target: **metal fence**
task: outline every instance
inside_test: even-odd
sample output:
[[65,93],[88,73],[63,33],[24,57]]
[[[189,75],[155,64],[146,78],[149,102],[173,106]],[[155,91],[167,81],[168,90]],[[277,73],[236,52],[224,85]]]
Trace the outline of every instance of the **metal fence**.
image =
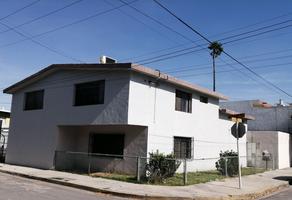
[[[55,151],[55,158],[54,162],[56,170],[73,172],[77,173],[93,175],[101,175],[110,174],[127,175],[137,182],[146,181],[151,181],[151,178],[158,176],[164,178],[175,175],[176,178],[180,180],[182,184],[188,184],[188,177],[196,176],[196,173],[203,172],[211,172],[216,173],[215,169],[220,172],[223,176],[237,176],[238,160],[238,156],[188,159],[175,159],[165,158],[158,161],[150,157],[143,157],[127,155],[120,155],[102,154],[78,152],[62,151]],[[246,175],[264,171],[265,170],[271,170],[275,169],[275,163],[273,157],[264,160],[263,156],[251,156],[253,157],[240,156],[243,175]],[[251,159],[254,162],[250,162]],[[217,170],[216,167],[216,162],[217,164]]]

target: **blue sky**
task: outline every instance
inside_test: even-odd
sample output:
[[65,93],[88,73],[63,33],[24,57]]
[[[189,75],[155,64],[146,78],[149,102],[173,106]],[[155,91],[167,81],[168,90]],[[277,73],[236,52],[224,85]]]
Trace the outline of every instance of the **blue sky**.
[[[98,62],[99,55],[108,55],[120,61],[136,62],[171,74],[191,82],[212,89],[211,58],[207,50],[203,50],[152,63],[147,63],[151,58],[186,48],[194,47],[199,44],[207,47],[204,41],[173,18],[167,13],[150,0],[139,0],[132,3],[130,7],[117,0],[85,0],[81,1],[71,0],[11,0],[7,1],[1,0],[0,5],[0,46],[0,88],[2,89],[53,63],[75,63],[79,61],[89,63]],[[265,78],[292,95],[291,79],[292,67],[292,25],[290,28],[292,17],[292,2],[288,0],[277,1],[273,0],[258,1],[250,0],[241,1],[227,0],[216,1],[206,0],[159,0],[166,6],[212,41],[253,30],[278,23],[284,23],[265,30],[288,26],[279,30],[224,45],[224,50],[228,52]],[[275,103],[280,98],[287,102],[292,102],[291,98],[267,85],[227,57],[223,55],[217,60],[217,91],[229,96],[231,100],[260,99]],[[0,94],[0,107],[10,108],[11,95]],[[75,4],[38,20],[29,21],[77,1]],[[33,2],[32,5],[8,17],[2,18]],[[45,48],[26,38],[33,36],[33,40],[51,49]],[[16,27],[8,32],[7,27]],[[144,15],[136,11],[142,11]],[[132,0],[122,0],[128,2]]]

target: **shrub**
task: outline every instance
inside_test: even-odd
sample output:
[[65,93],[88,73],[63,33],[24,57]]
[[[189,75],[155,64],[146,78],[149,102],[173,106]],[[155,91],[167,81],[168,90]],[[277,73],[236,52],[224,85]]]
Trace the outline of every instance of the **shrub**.
[[220,155],[220,159],[215,163],[216,167],[216,168],[222,175],[226,175],[225,168],[225,158],[223,157],[233,157],[231,158],[226,158],[227,160],[227,173],[229,176],[233,176],[238,174],[238,156],[237,152],[232,151],[234,150],[228,151],[228,150],[224,152],[221,151],[219,155]]
[[148,182],[151,183],[164,183],[166,178],[174,176],[176,171],[182,162],[175,159],[173,154],[163,155],[165,154],[157,152],[155,153],[149,153],[150,157],[149,161],[146,165],[146,177]]

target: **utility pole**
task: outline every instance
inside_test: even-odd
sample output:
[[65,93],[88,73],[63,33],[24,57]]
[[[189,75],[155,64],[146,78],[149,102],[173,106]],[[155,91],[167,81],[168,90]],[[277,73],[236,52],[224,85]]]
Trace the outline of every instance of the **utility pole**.
[[215,55],[213,52],[212,56],[213,64],[213,91],[216,91],[216,76],[215,61]]
[[219,56],[223,50],[222,44],[220,42],[214,41],[216,42],[212,42],[207,48],[211,50],[210,55],[212,56],[213,66],[213,90],[215,93],[216,89],[216,73],[215,58]]

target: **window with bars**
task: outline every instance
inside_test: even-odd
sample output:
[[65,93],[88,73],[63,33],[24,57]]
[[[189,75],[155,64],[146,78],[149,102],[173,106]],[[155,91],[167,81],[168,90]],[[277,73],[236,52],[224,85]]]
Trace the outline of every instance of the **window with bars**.
[[180,111],[190,113],[192,112],[192,94],[178,90],[176,90],[175,108],[176,111]]
[[34,91],[25,93],[25,97],[24,110],[36,110],[43,109],[44,92],[44,90],[37,90],[39,91]]
[[189,159],[193,158],[193,138],[189,137],[174,137],[174,154],[175,158],[184,159]]
[[76,84],[75,87],[75,106],[81,106],[88,105],[103,104],[104,102],[104,98],[105,84],[105,80],[98,80],[100,81],[95,81],[91,82]]

